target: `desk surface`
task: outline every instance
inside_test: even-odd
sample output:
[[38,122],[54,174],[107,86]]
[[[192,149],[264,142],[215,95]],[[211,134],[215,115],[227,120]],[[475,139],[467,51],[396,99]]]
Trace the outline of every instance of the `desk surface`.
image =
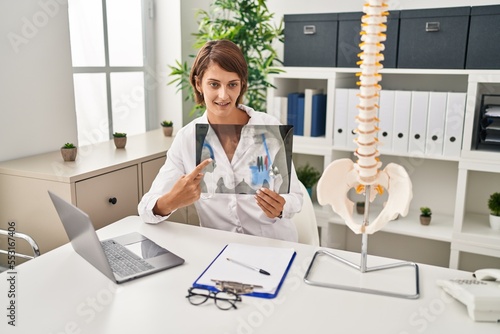
[[[43,334],[68,333],[245,333],[394,333],[500,333],[500,324],[474,322],[467,314],[465,306],[451,298],[435,285],[436,279],[471,278],[470,273],[420,264],[421,296],[417,301],[312,286],[303,282],[303,276],[316,249],[311,246],[167,222],[157,225],[141,224],[139,217],[127,217],[98,231],[101,239],[136,230],[184,258],[186,262],[181,266],[119,285],[114,284],[84,260],[67,244],[18,267],[16,328],[7,325],[7,273],[0,274],[0,297],[2,312],[0,323],[0,333],[39,333]],[[297,252],[297,256],[277,298],[266,299],[244,296],[237,310],[222,311],[210,302],[194,307],[185,298],[187,290],[203,270],[228,242],[235,242],[278,247],[293,247]],[[372,272],[363,274],[351,268],[326,259],[317,263],[319,276],[347,280],[365,285],[373,284],[381,279]],[[412,272],[405,273],[384,271],[385,277],[392,287],[405,289],[405,283],[412,293]],[[333,250],[332,252],[358,263],[359,254]],[[368,256],[368,266],[388,263],[387,259]]]

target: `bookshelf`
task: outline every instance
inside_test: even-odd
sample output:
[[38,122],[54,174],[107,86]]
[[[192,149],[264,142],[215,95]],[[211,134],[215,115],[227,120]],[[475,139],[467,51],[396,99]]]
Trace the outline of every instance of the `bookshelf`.
[[[500,152],[493,150],[475,150],[476,130],[482,94],[500,94],[500,70],[462,70],[382,69],[382,90],[391,90],[464,93],[466,97],[462,118],[463,126],[461,149],[457,155],[451,156],[431,151],[422,153],[394,151],[385,149],[383,143],[379,147],[384,168],[390,162],[398,163],[407,169],[413,184],[413,198],[408,215],[386,225],[379,233],[391,236],[384,239],[384,245],[374,245],[374,249],[383,248],[390,254],[406,253],[403,260],[412,260],[412,255],[416,250],[395,249],[399,236],[416,240],[415,244],[433,248],[442,255],[441,265],[456,269],[472,270],[487,266],[500,267],[500,232],[489,228],[486,200],[493,191],[500,191]],[[294,154],[300,162],[305,160],[301,156],[317,156],[325,167],[338,158],[354,158],[352,148],[337,144],[335,138],[336,88],[357,89],[356,68],[324,68],[284,67],[284,72],[271,76],[270,81],[276,88],[268,88],[268,110],[273,110],[275,97],[285,97],[289,92],[302,91],[308,88],[321,88],[327,95],[326,132],[324,137],[294,136]],[[323,227],[322,242],[326,246],[358,251],[360,249],[349,249],[349,240],[353,234],[333,211],[316,203],[316,214],[319,225]],[[418,219],[419,206],[429,206],[434,211],[430,226],[421,226]],[[378,213],[376,206],[381,206],[384,200],[383,196],[376,199],[374,212]],[[349,196],[354,202],[357,195],[350,191]]]

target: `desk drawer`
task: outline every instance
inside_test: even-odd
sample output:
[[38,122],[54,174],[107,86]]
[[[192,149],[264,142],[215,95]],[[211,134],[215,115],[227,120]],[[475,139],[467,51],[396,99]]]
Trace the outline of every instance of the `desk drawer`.
[[81,181],[76,182],[76,205],[90,216],[96,229],[100,228],[127,216],[132,215],[137,215],[137,207],[139,199],[138,165],[129,167]]

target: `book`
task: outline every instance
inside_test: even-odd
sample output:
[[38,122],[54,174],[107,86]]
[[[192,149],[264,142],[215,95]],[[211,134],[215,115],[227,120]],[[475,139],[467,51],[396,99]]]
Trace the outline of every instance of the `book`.
[[304,135],[304,119],[305,103],[304,94],[302,94],[298,96],[297,103],[297,114],[296,123],[297,123],[295,127],[294,134],[302,136]]
[[317,94],[313,95],[312,100],[311,128],[310,135],[311,137],[315,137],[324,136],[326,131],[326,102],[327,98],[326,95],[321,93],[322,94]]
[[299,127],[299,117],[298,113],[299,101],[299,97],[303,98],[304,94],[302,93],[295,92],[293,93],[289,93],[288,95],[287,108],[287,124],[290,125],[294,126],[294,134],[296,135],[298,134],[297,130]]
[[[294,249],[290,248],[267,247],[235,243],[228,243],[221,251],[196,280],[193,285],[193,287],[203,288],[218,292],[214,280],[235,282],[260,286],[260,288],[254,288],[254,291],[246,295],[264,298],[272,298],[276,297],[281,287],[295,257],[296,253]],[[269,273],[270,275],[263,274],[257,271],[227,260],[228,258],[259,268]]]
[[304,90],[304,120],[303,135],[306,136],[311,136],[312,118],[313,96],[317,94],[323,93],[323,89],[311,89],[309,88]]

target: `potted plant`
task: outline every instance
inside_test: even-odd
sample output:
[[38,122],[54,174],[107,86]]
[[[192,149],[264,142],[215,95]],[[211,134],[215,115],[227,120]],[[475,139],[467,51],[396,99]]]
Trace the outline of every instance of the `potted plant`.
[[65,143],[61,148],[61,153],[64,161],[75,161],[77,154],[77,147],[72,143]]
[[126,145],[127,140],[126,133],[115,132],[113,135],[114,139],[114,143],[117,149],[118,148],[124,148]]
[[428,225],[430,224],[432,212],[430,208],[428,207],[421,207],[420,209],[421,213],[420,218],[420,223],[423,225]]
[[488,206],[490,213],[489,220],[491,228],[496,230],[500,230],[500,192],[494,192],[496,193],[491,194],[489,199],[488,202]]
[[306,163],[306,165],[297,168],[296,171],[298,179],[301,181],[306,188],[310,196],[312,196],[312,190],[313,186],[317,183],[321,175],[321,174],[318,170]]
[[[283,19],[277,26],[274,22],[273,14],[268,9],[265,1],[259,0],[216,0],[211,3],[208,11],[199,9],[195,15],[198,20],[199,31],[193,34],[196,39],[193,46],[197,51],[207,42],[213,40],[227,39],[232,41],[241,48],[248,65],[248,90],[246,94],[244,103],[258,111],[266,111],[267,87],[273,87],[267,78],[269,74],[276,74],[284,71],[275,66],[283,63],[278,58],[278,54],[274,47],[277,42],[283,42],[284,36]],[[170,76],[176,77],[169,84],[175,83],[179,91],[186,91],[185,100],[195,101],[192,88],[189,82],[189,77],[191,66],[184,62],[177,60],[175,66],[169,66],[171,71]],[[191,111],[190,115],[201,112],[205,109],[195,105]]]
[[168,137],[172,136],[173,130],[173,123],[174,122],[165,120],[161,122],[161,127],[162,125],[164,135]]

